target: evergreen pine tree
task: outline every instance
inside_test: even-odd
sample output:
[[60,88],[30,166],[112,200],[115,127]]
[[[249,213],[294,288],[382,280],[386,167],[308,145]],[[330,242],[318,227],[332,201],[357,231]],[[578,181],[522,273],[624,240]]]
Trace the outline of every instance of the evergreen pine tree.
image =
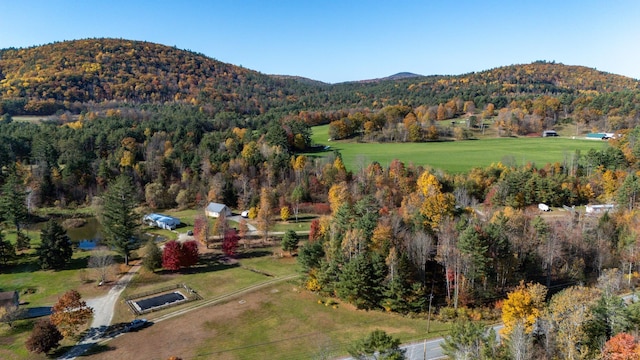
[[62,226],[53,220],[49,220],[45,226],[41,231],[41,244],[37,251],[40,266],[44,269],[51,269],[58,270],[63,268],[71,259],[73,252],[72,245],[70,240]]
[[111,183],[108,188],[103,197],[103,207],[101,217],[101,221],[106,242],[111,247],[125,259],[125,264],[128,264],[130,254],[134,247],[134,243],[133,239],[138,223],[134,208],[136,206],[135,191],[130,179],[127,175],[122,174]]

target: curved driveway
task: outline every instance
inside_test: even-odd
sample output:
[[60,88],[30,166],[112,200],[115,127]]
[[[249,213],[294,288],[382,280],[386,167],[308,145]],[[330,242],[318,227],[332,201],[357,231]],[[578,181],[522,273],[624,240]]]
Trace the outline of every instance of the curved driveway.
[[91,327],[88,331],[87,335],[75,346],[68,352],[58,359],[73,359],[81,355],[96,343],[102,340],[102,335],[104,331],[111,323],[113,316],[115,306],[122,292],[131,280],[133,276],[139,269],[141,265],[137,265],[130,268],[128,272],[119,279],[106,295],[96,298],[86,300],[88,306],[92,308],[94,312]]

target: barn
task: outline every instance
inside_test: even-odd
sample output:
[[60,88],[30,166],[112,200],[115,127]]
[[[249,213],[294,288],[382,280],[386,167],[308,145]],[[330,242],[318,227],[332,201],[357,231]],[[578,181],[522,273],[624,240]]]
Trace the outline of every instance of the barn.
[[214,217],[216,218],[223,214],[226,216],[231,216],[232,212],[231,212],[230,208],[223,204],[211,202],[212,203],[209,203],[205,209],[205,212],[208,217]]

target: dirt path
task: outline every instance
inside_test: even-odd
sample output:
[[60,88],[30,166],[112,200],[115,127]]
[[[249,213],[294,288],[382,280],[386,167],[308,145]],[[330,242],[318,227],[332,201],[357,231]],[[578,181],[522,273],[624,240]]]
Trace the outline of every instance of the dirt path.
[[83,354],[94,344],[102,340],[102,335],[104,331],[111,323],[113,316],[115,306],[122,292],[139,269],[141,265],[135,265],[124,275],[119,279],[106,295],[96,298],[86,300],[88,306],[93,308],[94,314],[90,329],[84,339],[83,339],[68,352],[58,359],[72,359]]

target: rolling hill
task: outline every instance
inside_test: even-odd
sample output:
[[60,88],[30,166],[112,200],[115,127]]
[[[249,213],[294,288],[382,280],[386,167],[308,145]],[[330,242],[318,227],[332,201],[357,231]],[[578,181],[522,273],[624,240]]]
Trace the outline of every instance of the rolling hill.
[[506,66],[479,72],[453,76],[424,76],[408,73],[399,73],[385,78],[335,84],[327,84],[310,79],[283,75],[269,75],[216,60],[202,54],[150,42],[103,38],[66,41],[28,48],[0,50],[0,97],[4,104],[4,112],[11,112],[10,108],[19,108],[25,113],[46,113],[75,104],[111,102],[144,103],[187,102],[196,105],[212,107],[212,111],[228,111],[240,114],[263,114],[271,110],[289,113],[305,110],[372,109],[400,103],[413,106],[425,105],[432,106],[456,98],[475,101],[478,108],[491,101],[499,108],[518,98],[528,98],[542,95],[579,97],[640,89],[638,80],[585,67],[540,61],[529,64]]

